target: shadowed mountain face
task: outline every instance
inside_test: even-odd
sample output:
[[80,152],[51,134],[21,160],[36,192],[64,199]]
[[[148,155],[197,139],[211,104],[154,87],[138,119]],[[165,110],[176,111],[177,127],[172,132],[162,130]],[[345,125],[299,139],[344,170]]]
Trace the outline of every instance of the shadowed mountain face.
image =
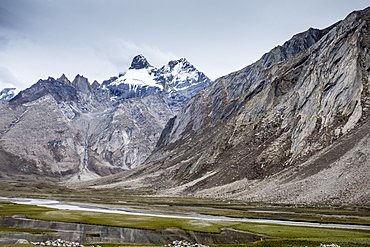
[[0,168],[3,178],[22,177],[34,179],[37,174],[44,177],[61,178],[68,181],[85,180],[107,175],[135,167],[143,162],[154,148],[167,121],[176,114],[181,107],[195,94],[210,85],[211,81],[185,59],[173,61],[159,69],[150,65],[141,54],[134,58],[131,66],[127,72],[104,82],[101,85],[97,82],[90,84],[85,76],[77,75],[71,83],[64,75],[57,79],[50,77],[45,80],[40,80],[29,88],[22,91],[8,102],[0,104],[0,161]]
[[[148,188],[156,190],[158,194],[227,197],[251,200],[262,200],[294,203],[321,202],[350,203],[369,203],[370,174],[369,139],[370,124],[369,119],[370,96],[369,92],[370,52],[370,7],[362,11],[353,12],[345,19],[323,30],[312,29],[296,35],[284,44],[273,49],[254,64],[218,79],[209,87],[196,95],[184,106],[179,114],[168,122],[154,151],[144,165],[123,173],[95,181],[94,185],[117,186],[125,188]],[[115,184],[107,185],[114,179]]]

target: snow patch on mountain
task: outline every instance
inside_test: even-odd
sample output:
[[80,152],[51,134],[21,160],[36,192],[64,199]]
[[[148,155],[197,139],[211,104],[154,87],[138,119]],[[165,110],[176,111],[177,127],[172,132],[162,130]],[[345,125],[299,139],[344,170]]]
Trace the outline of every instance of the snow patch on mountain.
[[5,88],[0,91],[0,103],[9,101],[17,95],[19,91],[15,88]]
[[163,89],[163,86],[157,83],[153,74],[149,69],[130,69],[125,73],[121,74],[121,75],[117,80],[113,81],[110,85],[118,85],[122,83],[123,83],[138,87],[139,86],[147,86],[158,87],[162,89]]

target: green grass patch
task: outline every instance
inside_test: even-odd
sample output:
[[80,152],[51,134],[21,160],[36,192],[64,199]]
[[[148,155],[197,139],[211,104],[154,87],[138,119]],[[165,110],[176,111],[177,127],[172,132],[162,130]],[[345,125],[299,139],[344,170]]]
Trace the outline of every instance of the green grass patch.
[[367,241],[370,243],[370,231],[363,230],[341,229],[329,228],[309,227],[293,226],[270,224],[241,223],[237,223],[233,225],[234,229],[255,233],[283,238],[315,238],[323,238],[328,239],[331,237],[335,236],[336,240],[341,239],[342,241],[348,239],[359,239]]
[[342,229],[326,228],[306,227],[290,226],[267,224],[241,223],[232,227],[235,229],[276,237],[282,240],[299,241],[307,241],[325,243],[331,242],[332,243],[339,243],[337,242],[345,243],[368,244],[370,247],[370,231],[360,230],[352,230]]
[[52,209],[50,208],[37,206],[20,204],[4,203],[4,202],[0,204],[0,215],[4,216],[23,215],[29,215],[29,216],[46,212],[52,211],[56,211],[56,209]]
[[209,232],[220,233],[220,225],[207,221],[203,221],[188,219],[182,219],[161,217],[141,216],[117,214],[90,212],[66,210],[54,210],[52,211],[42,212],[38,214],[33,214],[29,216],[30,218],[51,221],[59,221],[77,223],[81,223],[99,225],[112,226],[133,228],[153,230],[163,230],[169,228],[173,228],[203,232]]
[[332,242],[318,241],[300,240],[272,239],[273,240],[268,240],[260,242],[247,244],[243,245],[226,245],[229,247],[319,247],[321,243],[322,244],[327,244],[327,245],[335,243],[336,244],[342,247],[366,247],[370,246],[369,244],[356,243],[342,242]]

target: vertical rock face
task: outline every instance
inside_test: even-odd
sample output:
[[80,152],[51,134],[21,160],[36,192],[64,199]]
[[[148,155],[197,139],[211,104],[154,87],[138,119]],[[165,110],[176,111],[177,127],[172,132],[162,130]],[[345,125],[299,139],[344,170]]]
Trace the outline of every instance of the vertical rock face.
[[[139,55],[134,58],[130,68],[126,73],[115,78],[105,81],[101,85],[97,82],[90,84],[85,76],[77,75],[72,82],[64,75],[57,79],[50,77],[45,80],[40,80],[29,88],[22,91],[9,102],[0,104],[0,159],[12,161],[2,163],[0,167],[4,177],[11,177],[18,173],[23,175],[32,174],[41,174],[45,176],[69,178],[73,180],[85,180],[111,174],[134,167],[142,163],[154,148],[166,123],[177,111],[170,99],[177,100],[178,107],[182,106],[196,93],[210,84],[210,80],[204,75],[187,62],[187,66],[191,68],[191,73],[199,74],[199,80],[189,80],[195,76],[180,68],[176,71],[170,70],[172,77],[182,77],[178,81],[187,85],[187,89],[183,87],[178,89],[168,84],[169,80],[161,79],[166,77],[160,69],[156,69],[149,64],[143,55]],[[16,163],[17,167],[9,168],[10,163]],[[167,96],[172,93],[176,93],[176,97]]]
[[[171,195],[227,196],[260,200],[273,200],[288,201],[300,195],[307,201],[311,200],[304,196],[306,186],[317,176],[328,176],[327,183],[332,185],[341,180],[336,177],[330,178],[329,170],[337,175],[339,167],[349,176],[363,178],[357,171],[365,171],[369,177],[369,162],[357,162],[357,167],[344,164],[343,155],[355,156],[353,149],[358,141],[368,141],[369,135],[355,135],[368,125],[368,110],[370,103],[369,87],[370,57],[370,7],[362,11],[353,12],[345,19],[323,30],[312,29],[294,36],[283,45],[273,49],[254,64],[218,79],[209,87],[192,98],[175,118],[168,122],[158,143],[156,151],[151,154],[146,164],[132,171],[122,174],[122,186],[148,187],[157,189],[161,193]],[[331,191],[338,198],[349,201],[353,193],[357,193],[356,201],[366,200],[366,192],[369,185],[368,179],[357,187],[353,187],[345,196],[339,189]],[[297,186],[296,181],[302,181],[307,178],[306,184]],[[323,193],[314,200],[323,200],[327,194]],[[283,194],[290,189],[298,194]],[[130,185],[125,183],[125,179],[130,179]],[[257,194],[262,190],[266,194]],[[267,188],[268,181],[273,181]]]
[[[121,169],[129,169],[142,163],[152,151],[168,119],[173,116],[173,113],[163,100],[159,94],[154,94],[147,97],[141,98],[131,98],[124,101],[117,107],[111,117],[108,128],[102,129],[102,132],[97,132],[92,141],[93,145],[90,148],[90,155],[96,157],[88,164],[94,167],[99,167],[99,169],[107,169],[101,162],[112,163]],[[100,170],[96,170],[97,174],[101,174]],[[107,173],[101,175],[107,175]]]

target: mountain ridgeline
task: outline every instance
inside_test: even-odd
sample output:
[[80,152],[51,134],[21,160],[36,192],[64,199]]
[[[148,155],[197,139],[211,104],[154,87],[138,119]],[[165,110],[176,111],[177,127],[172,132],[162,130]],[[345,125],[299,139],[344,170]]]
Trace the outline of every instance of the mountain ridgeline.
[[155,68],[149,64],[143,55],[137,55],[133,60],[130,68],[124,73],[105,81],[101,85],[95,81],[91,85],[85,77],[78,74],[72,82],[64,75],[57,79],[50,77],[45,80],[40,80],[29,88],[22,91],[8,102],[0,104],[0,113],[2,117],[0,121],[0,164],[1,175],[3,179],[16,177],[20,179],[35,179],[41,175],[44,179],[62,179],[69,182],[91,179],[129,169],[141,164],[153,150],[167,121],[178,113],[179,109],[194,95],[211,84],[211,80],[192,65],[185,59],[171,61],[161,68]]
[[144,164],[131,170],[91,182],[94,186],[145,189],[151,189],[160,195],[173,196],[190,196],[234,198],[248,200],[299,203],[327,202],[332,203],[368,203],[370,198],[370,144],[370,89],[370,8],[349,14],[345,19],[325,29],[321,30],[311,28],[304,32],[293,36],[290,40],[266,53],[255,63],[218,79],[206,89],[195,95],[165,127],[155,149]]

